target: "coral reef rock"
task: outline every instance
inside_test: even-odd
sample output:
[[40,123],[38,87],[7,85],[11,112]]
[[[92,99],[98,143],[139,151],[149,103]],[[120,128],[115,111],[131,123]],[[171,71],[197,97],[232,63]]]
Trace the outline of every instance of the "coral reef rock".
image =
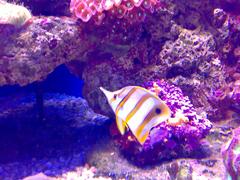
[[[78,98],[66,95],[56,94],[46,94],[44,97],[44,106],[42,107],[44,112],[44,119],[49,119],[50,121],[59,119],[63,120],[67,123],[69,123],[69,126],[79,128],[87,126],[99,126],[109,121],[109,118],[106,117],[99,114],[94,113],[93,109],[90,109],[87,102],[82,98]],[[32,119],[36,119],[40,110],[36,103],[36,100],[34,96],[27,96],[19,94],[15,96],[11,97],[0,98],[0,101],[3,106],[0,107],[1,112],[0,115],[0,120],[3,121],[9,119],[15,119],[16,116],[19,122],[20,120],[20,116],[22,120]]]
[[114,179],[137,179],[141,180],[155,178],[160,180],[173,179],[197,179],[200,177],[204,179],[226,179],[227,175],[227,172],[223,163],[220,152],[221,145],[229,139],[230,139],[229,129],[222,127],[212,129],[212,133],[207,136],[207,140],[206,145],[210,143],[215,142],[216,143],[211,146],[211,150],[207,148],[204,151],[210,154],[207,157],[198,159],[182,158],[176,159],[169,162],[163,161],[155,166],[141,166],[139,167],[132,164],[126,159],[123,158],[122,154],[114,145],[114,143],[110,143],[106,145],[103,141],[99,147],[95,147],[95,151],[89,157],[89,164],[96,167],[96,176],[109,176]]
[[108,126],[109,118],[103,116],[95,113],[90,109],[87,103],[84,99],[60,94],[44,94],[43,118],[39,120],[38,114],[41,110],[36,103],[35,96],[30,94],[19,94],[9,97],[4,97],[0,99],[0,126],[1,130],[0,135],[0,140],[7,143],[0,143],[0,173],[2,179],[22,179],[25,177],[35,175],[42,172],[47,176],[62,179],[66,179],[72,175],[71,171],[74,171],[76,177],[87,177],[91,178],[94,175],[92,171],[82,167],[86,162],[86,154],[92,151],[95,143],[104,139],[108,133],[106,129]]
[[144,87],[151,91],[156,93],[160,99],[164,101],[171,111],[171,117],[165,121],[157,125],[151,129],[149,135],[143,145],[140,145],[133,134],[129,131],[122,136],[117,130],[113,131],[113,136],[116,142],[120,147],[124,154],[137,164],[146,164],[160,161],[164,159],[170,159],[178,157],[188,157],[193,156],[197,149],[201,150],[201,139],[205,137],[209,132],[212,126],[211,122],[207,119],[203,118],[197,114],[193,106],[187,97],[183,95],[181,90],[173,85],[171,85],[165,81],[161,80],[158,81],[145,83]]
[[16,29],[11,26],[1,24],[0,33],[0,86],[18,84],[22,86],[36,81],[42,80],[59,65],[76,58],[83,52],[79,46],[81,43],[84,50],[85,44],[77,37],[81,29],[76,25],[74,20],[66,18],[52,17],[41,17],[39,18],[34,18],[27,26],[20,29]]
[[[179,86],[190,99],[198,112],[205,111],[210,119],[221,119],[225,110],[230,106],[238,110],[240,109],[238,101],[239,93],[239,86],[235,84],[233,92],[226,88],[239,79],[235,77],[239,70],[239,32],[239,14],[231,12],[230,9],[223,8],[224,1],[218,1],[214,2],[207,0],[202,3],[195,1],[191,3],[182,0],[180,1],[153,1],[153,11],[145,16],[143,21],[137,23],[126,23],[132,19],[126,16],[119,21],[111,16],[111,13],[106,13],[104,23],[98,24],[78,21],[72,17],[33,17],[24,27],[17,30],[13,27],[5,24],[1,24],[0,45],[0,85],[13,84],[25,85],[33,82],[42,80],[59,65],[65,63],[74,74],[85,80],[84,94],[90,105],[96,111],[108,115],[112,115],[110,108],[104,103],[105,99],[98,89],[99,86],[103,86],[112,91],[128,85],[138,85],[150,80],[164,78]],[[39,11],[44,11],[44,7],[48,9],[45,1],[41,3],[35,0],[29,1],[19,0],[18,3],[32,4],[30,9],[36,9],[41,4]],[[70,15],[64,9],[71,4],[65,1],[58,2],[52,1],[48,7],[58,6],[63,15]],[[229,98],[223,100],[215,97],[219,90]],[[72,11],[77,11],[75,1],[72,1]],[[77,1],[82,3],[88,10],[90,4],[84,4],[83,1]],[[45,15],[58,15],[51,12],[46,12]],[[234,2],[227,2],[229,7],[233,6]],[[138,5],[131,10],[141,9]],[[150,1],[141,2],[141,6],[147,5],[143,2],[150,2]],[[45,14],[43,12],[37,13],[33,15]],[[161,6],[156,5],[160,2]]]
[[[215,44],[213,36],[208,32],[198,29],[193,31],[184,29],[183,29],[175,25],[174,34],[180,33],[177,40],[167,40],[164,45],[160,44],[158,49],[162,49],[159,54],[155,44],[149,44],[148,41],[139,43],[128,51],[124,56],[107,59],[103,61],[99,61],[99,59],[91,60],[83,72],[83,78],[86,83],[84,90],[85,96],[91,105],[95,110],[100,109],[102,113],[109,114],[111,113],[110,108],[103,105],[105,100],[98,89],[99,86],[103,86],[112,91],[128,85],[138,85],[149,80],[159,78],[165,78],[177,85],[183,90],[184,94],[188,95],[193,103],[194,107],[199,108],[199,111],[204,109],[210,115],[208,116],[215,115],[216,107],[213,108],[213,103],[211,105],[212,91],[221,87],[225,82],[224,72],[220,61],[214,50],[215,50]],[[149,27],[149,32],[157,27]],[[150,50],[151,49],[156,49],[156,51]]]
[[[25,123],[21,123],[24,127],[16,132],[13,129],[16,124],[13,121],[13,119],[7,119],[9,134],[4,134],[5,128],[1,132],[1,141],[9,143],[1,143],[0,154],[0,169],[1,177],[5,179],[23,179],[26,177],[35,175],[42,172],[50,178],[65,179],[85,179],[137,179],[142,180],[154,178],[162,180],[179,178],[180,179],[197,179],[200,177],[204,179],[227,179],[227,173],[221,153],[221,146],[226,143],[231,139],[233,129],[239,127],[240,122],[240,118],[235,114],[232,119],[214,123],[213,127],[202,143],[204,145],[203,152],[199,152],[198,158],[185,158],[173,159],[170,161],[161,161],[159,164],[151,166],[137,166],[131,163],[116,146],[114,141],[109,136],[103,126],[99,126],[98,130],[94,129],[91,131],[85,127],[80,129],[70,128],[67,124],[62,122],[58,115],[55,122],[49,121],[45,122],[43,126],[32,126],[31,122]],[[27,113],[22,110],[22,114],[18,113],[20,108],[16,108],[16,117],[25,119]],[[32,102],[32,98],[27,98],[28,101]],[[28,104],[26,100],[19,100]],[[65,113],[73,114],[72,112],[66,111]],[[18,157],[25,157],[23,161]],[[7,162],[2,159],[10,159]],[[45,111],[51,110],[48,107]],[[33,113],[32,109],[30,112]]]
[[225,145],[222,148],[222,154],[224,162],[225,165],[229,175],[234,180],[236,180],[240,178],[240,128],[238,128],[233,131],[233,136],[231,140]]

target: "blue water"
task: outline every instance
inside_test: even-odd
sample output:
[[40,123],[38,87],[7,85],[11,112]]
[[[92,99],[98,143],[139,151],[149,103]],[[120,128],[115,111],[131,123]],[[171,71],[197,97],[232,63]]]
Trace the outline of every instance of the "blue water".
[[61,93],[77,97],[82,97],[82,93],[83,81],[74,75],[70,73],[66,66],[65,65],[61,65],[55,69],[47,78],[47,79],[40,83],[36,83],[36,82],[26,86],[22,87],[18,86],[20,85],[6,86],[0,87],[0,97],[8,96],[15,93],[20,92],[34,93],[35,92],[37,88],[41,88],[41,90],[45,93]]

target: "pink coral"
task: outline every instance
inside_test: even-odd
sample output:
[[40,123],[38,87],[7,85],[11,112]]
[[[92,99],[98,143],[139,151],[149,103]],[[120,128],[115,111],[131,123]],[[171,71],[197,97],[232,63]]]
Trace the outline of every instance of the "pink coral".
[[105,14],[108,13],[111,18],[115,18],[115,17],[120,19],[125,18],[129,20],[130,21],[138,21],[144,19],[145,15],[145,12],[150,11],[148,12],[153,12],[155,8],[162,5],[159,0],[71,0],[70,6],[70,10],[73,14],[76,17],[80,19],[85,22],[87,22],[91,19],[93,18],[94,19],[96,23],[101,23],[103,18],[107,15]]

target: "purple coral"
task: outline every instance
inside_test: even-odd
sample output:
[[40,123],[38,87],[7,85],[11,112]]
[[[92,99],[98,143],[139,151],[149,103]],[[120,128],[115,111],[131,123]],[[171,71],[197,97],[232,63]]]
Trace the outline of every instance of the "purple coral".
[[156,92],[161,99],[168,105],[171,110],[171,118],[166,122],[164,122],[153,128],[150,132],[150,134],[143,146],[140,145],[130,131],[123,136],[115,133],[115,140],[120,146],[124,153],[128,156],[135,162],[139,164],[143,164],[150,163],[160,160],[165,159],[169,159],[175,157],[192,155],[195,150],[200,147],[200,139],[204,138],[208,133],[212,126],[210,121],[198,115],[195,110],[188,97],[183,95],[181,89],[175,86],[170,84],[163,80],[159,80],[154,82],[153,81],[145,83],[143,86],[147,89],[151,91]]

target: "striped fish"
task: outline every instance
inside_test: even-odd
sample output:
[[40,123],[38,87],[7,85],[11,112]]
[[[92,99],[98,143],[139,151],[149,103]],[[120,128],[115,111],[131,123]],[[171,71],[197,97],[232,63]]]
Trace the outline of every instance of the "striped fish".
[[128,86],[113,92],[108,91],[102,87],[99,88],[105,95],[107,99],[109,104],[114,112],[116,116],[116,120],[117,126],[119,130],[122,135],[124,134],[127,128],[129,128],[140,144],[144,144],[148,136],[150,131],[153,127],[170,118],[171,112],[168,106],[157,96],[152,92],[148,90],[138,86]]

